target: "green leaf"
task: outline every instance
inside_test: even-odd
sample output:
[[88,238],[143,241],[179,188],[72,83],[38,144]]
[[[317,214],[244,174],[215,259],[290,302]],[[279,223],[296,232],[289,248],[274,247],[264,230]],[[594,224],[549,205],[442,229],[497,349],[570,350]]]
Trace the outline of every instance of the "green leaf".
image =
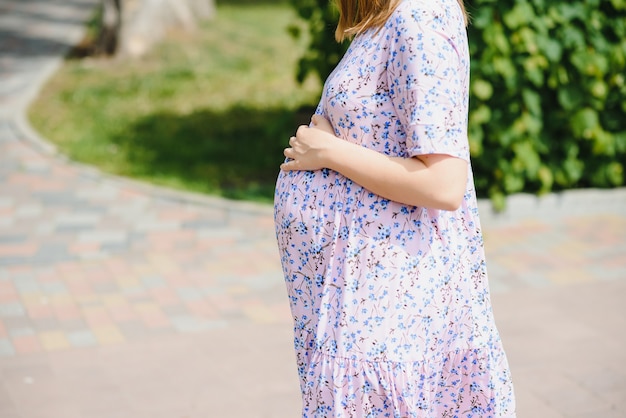
[[609,55],[611,56],[614,64],[623,69],[626,65],[626,39],[618,45],[613,45],[610,49]]
[[517,28],[531,24],[534,20],[536,16],[532,7],[529,3],[525,2],[519,2],[503,16],[503,20],[507,27],[511,29],[517,29]]
[[528,112],[523,112],[523,118],[526,125],[528,134],[535,136],[539,135],[544,125],[542,115],[533,115]]
[[572,110],[576,109],[580,107],[584,101],[584,93],[579,86],[568,85],[559,89],[557,93],[558,101],[561,106],[566,110]]
[[481,126],[474,124],[470,124],[468,131],[468,136],[470,152],[471,156],[478,157],[482,155],[483,151],[482,141],[484,137],[483,131]]
[[471,112],[469,116],[470,123],[473,124],[480,125],[488,123],[491,119],[491,110],[488,106],[483,104]]
[[539,48],[543,53],[548,60],[552,62],[560,62],[563,52],[563,48],[560,42],[550,37],[546,36],[537,36],[536,41]]
[[620,186],[624,184],[624,168],[622,164],[616,161],[609,163],[606,167],[606,176],[610,185],[615,187]]
[[513,64],[510,59],[505,58],[501,57],[498,57],[493,59],[493,66],[496,72],[503,76],[507,85],[507,86],[511,87],[516,84],[516,74],[517,72]]
[[472,17],[471,22],[473,27],[480,28],[485,28],[492,24],[493,20],[494,20],[493,15],[493,9],[488,7],[481,7],[472,12]]
[[543,10],[545,6],[545,1],[543,0],[532,0],[532,2],[536,7],[539,10]]
[[522,90],[522,95],[523,101],[526,107],[532,115],[537,116],[542,116],[541,101],[541,97],[537,91],[526,88]]
[[618,133],[614,133],[614,138],[616,150],[617,153],[622,154],[626,154],[626,130],[623,131]]
[[615,156],[616,150],[616,145],[613,136],[609,133],[604,130],[598,125],[593,130],[593,137],[594,141],[592,151],[594,155],[604,155],[612,157]]
[[522,142],[515,143],[512,148],[517,159],[522,163],[524,170],[528,173],[528,177],[533,180],[537,178],[539,170],[541,166],[541,159],[530,140],[526,140]]
[[517,138],[525,136],[527,134],[537,134],[541,130],[542,124],[541,120],[532,116],[529,112],[523,112],[514,122],[512,126],[511,130]]
[[544,193],[548,192],[552,189],[554,182],[554,177],[551,170],[547,166],[542,164],[538,170],[537,177],[541,183],[541,187],[539,193]]
[[501,24],[497,22],[493,22],[492,24],[485,28],[483,38],[488,45],[493,45],[496,49],[499,52],[503,55],[509,55],[510,51],[510,47],[508,39],[505,33]]
[[539,49],[537,45],[535,32],[529,27],[524,27],[519,30],[519,35],[522,40],[525,50],[532,55],[535,55]]
[[599,99],[605,99],[608,93],[608,87],[606,83],[601,79],[596,79],[592,82],[590,90],[593,96]]
[[585,47],[586,43],[585,37],[585,33],[578,28],[571,25],[567,25],[562,28],[562,32],[560,37],[562,41],[563,46],[567,49],[581,49]]
[[491,188],[489,194],[489,195],[493,208],[496,212],[502,212],[506,207],[506,197],[504,193],[498,188]]
[[525,182],[523,175],[511,172],[507,172],[504,176],[503,181],[504,190],[509,194],[517,193],[523,190]]
[[597,77],[602,77],[609,69],[609,58],[603,54],[595,52],[590,53],[590,58],[592,62],[592,75],[595,75]]
[[574,65],[577,70],[584,74],[589,75],[592,71],[591,54],[586,50],[580,49],[572,54],[570,59],[572,64]]
[[568,157],[563,164],[563,171],[565,175],[565,182],[562,186],[570,186],[576,184],[582,176],[584,168],[584,163],[576,158]]
[[524,61],[523,66],[524,66],[526,78],[536,87],[542,87],[544,84],[544,73],[543,69],[539,65],[542,59],[535,59],[537,58],[541,58],[543,57],[538,57],[530,57]]
[[493,88],[491,84],[487,81],[483,79],[478,79],[473,81],[472,86],[472,92],[475,96],[481,100],[485,101],[491,98],[493,92]]
[[611,3],[616,10],[626,10],[626,0],[611,0]]
[[578,137],[587,139],[591,139],[593,135],[594,130],[599,126],[599,117],[597,112],[593,109],[587,107],[576,112],[572,120],[572,127],[574,134]]
[[567,21],[571,21],[576,19],[585,20],[586,15],[585,4],[578,2],[563,2],[556,5],[560,15]]

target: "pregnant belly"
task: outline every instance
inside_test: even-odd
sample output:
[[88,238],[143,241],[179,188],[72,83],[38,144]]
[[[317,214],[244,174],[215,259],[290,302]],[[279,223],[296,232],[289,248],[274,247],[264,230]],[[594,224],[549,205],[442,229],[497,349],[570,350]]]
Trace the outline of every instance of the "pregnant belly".
[[[458,222],[449,223],[448,215],[444,216],[437,210],[408,206],[385,199],[367,190],[333,170],[320,170],[311,172],[281,172],[278,179],[275,194],[275,225],[279,248],[283,256],[288,257],[303,250],[303,248],[319,250],[329,255],[334,254],[333,247],[336,243],[348,243],[351,248],[371,246],[396,250],[400,248],[405,252],[421,257],[441,246],[443,251],[456,240],[459,228]],[[289,261],[286,257],[283,262]]]
[[297,221],[309,225],[314,225],[319,222],[330,223],[334,222],[337,214],[348,214],[353,213],[362,206],[364,200],[369,193],[364,189],[338,173],[327,169],[313,171],[281,172],[278,177],[274,199],[275,217],[277,228],[286,227],[290,222]]
[[411,228],[406,219],[401,224],[400,219],[409,215],[413,210],[374,194],[336,172],[331,170],[321,170],[310,172],[281,172],[278,178],[275,195],[275,222],[277,237],[282,251],[309,246],[330,249],[336,240],[347,240],[356,243],[388,237],[394,224],[401,229]]

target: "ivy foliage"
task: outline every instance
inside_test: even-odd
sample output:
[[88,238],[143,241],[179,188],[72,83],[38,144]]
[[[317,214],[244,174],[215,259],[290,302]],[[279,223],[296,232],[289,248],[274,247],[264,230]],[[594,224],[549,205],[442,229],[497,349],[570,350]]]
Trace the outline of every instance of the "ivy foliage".
[[469,136],[478,191],[491,196],[500,207],[504,195],[519,192],[542,192],[582,187],[615,187],[623,184],[626,159],[626,0],[587,0],[576,2],[557,0],[474,0],[469,35],[472,62]]
[[[541,193],[572,188],[598,187],[602,188],[617,187],[624,184],[626,161],[626,0],[586,0],[575,2],[568,0],[473,0],[468,7],[472,17],[468,30],[471,55],[471,68],[469,136],[476,185],[479,196],[490,196],[496,208],[503,208],[505,195],[521,192]],[[299,15],[307,21],[311,39],[309,49],[300,62],[297,78],[302,81],[310,72],[324,79],[340,59],[346,46],[335,43],[333,34],[337,16],[333,5],[327,0],[291,0]]]

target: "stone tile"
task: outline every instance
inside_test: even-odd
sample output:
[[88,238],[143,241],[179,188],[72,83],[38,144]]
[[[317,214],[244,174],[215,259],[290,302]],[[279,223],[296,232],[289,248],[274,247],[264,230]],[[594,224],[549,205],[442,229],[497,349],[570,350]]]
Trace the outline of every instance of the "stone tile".
[[98,344],[98,340],[92,331],[87,329],[83,330],[78,330],[65,333],[68,340],[72,347],[92,347]]
[[71,345],[66,336],[64,332],[60,331],[49,331],[45,332],[41,332],[39,335],[40,342],[44,349],[49,351],[65,349],[71,347]]
[[78,239],[80,243],[91,243],[106,244],[108,245],[124,243],[126,242],[128,237],[128,233],[124,230],[93,230],[95,231],[90,231],[79,234]]
[[76,202],[76,197],[74,192],[69,190],[67,191],[39,191],[33,192],[33,197],[37,198],[42,205],[47,206],[56,206],[71,207],[74,202]]
[[68,228],[77,227],[81,228],[88,227],[92,227],[96,225],[101,219],[101,215],[99,213],[89,212],[75,212],[73,213],[63,214],[58,216],[55,221],[59,228]]
[[0,338],[0,357],[5,356],[13,356],[15,353],[15,349],[12,343],[8,338],[4,337],[5,338]]
[[605,407],[600,409],[589,412],[576,413],[563,415],[567,418],[595,418],[599,417],[606,418],[622,418],[625,416],[624,411],[619,411],[615,409],[609,407]]
[[27,236],[23,235],[10,235],[6,234],[8,235],[0,235],[0,244],[4,245],[5,244],[20,244],[24,243],[27,239]]
[[38,280],[41,292],[47,295],[56,294],[63,294],[67,292],[66,284],[59,280],[42,282]]
[[52,306],[56,317],[60,321],[66,323],[77,320],[81,318],[81,312],[79,308],[74,304],[64,304],[60,305]]
[[120,344],[125,341],[125,337],[120,331],[118,327],[114,325],[104,325],[100,326],[93,326],[91,329],[99,344],[107,345],[110,344]]
[[0,318],[21,317],[26,315],[26,311],[22,303],[18,302],[4,302],[0,304]]
[[185,333],[190,332],[194,333],[201,332],[217,328],[222,328],[227,326],[227,322],[220,319],[207,319],[195,316],[187,315],[177,315],[169,318],[169,320],[177,331]]
[[151,298],[163,309],[170,307],[179,305],[181,302],[178,291],[168,286],[167,287],[163,287],[153,288],[149,290]]
[[21,242],[19,243],[6,243],[0,244],[0,259],[7,260],[13,259],[21,257],[27,257],[32,256],[36,253],[38,249],[38,244],[31,242]]
[[[52,314],[48,316],[36,318],[32,316],[30,317],[32,326],[30,327],[34,332],[38,333],[50,331],[55,331],[60,329],[61,327],[60,323],[56,317]],[[16,330],[12,331],[15,332]]]

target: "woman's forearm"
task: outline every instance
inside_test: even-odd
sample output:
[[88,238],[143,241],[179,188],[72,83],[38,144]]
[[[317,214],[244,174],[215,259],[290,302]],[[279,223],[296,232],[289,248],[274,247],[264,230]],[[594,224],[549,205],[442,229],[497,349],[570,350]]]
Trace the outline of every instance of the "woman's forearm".
[[392,157],[361,146],[341,140],[332,142],[332,147],[326,155],[328,169],[332,169],[371,191],[385,198],[409,205],[419,206],[445,210],[455,210],[460,206],[464,193],[467,180],[467,162],[458,158],[440,154],[434,155],[427,155],[412,158]]
[[411,158],[392,157],[344,140],[335,136],[329,121],[317,115],[312,119],[313,127],[301,126],[290,140],[290,147],[285,149],[284,154],[289,160],[281,165],[282,170],[317,170],[323,168],[329,168],[334,170],[371,191],[385,198],[409,205],[427,207],[445,210],[456,210],[462,201],[466,186],[468,172],[467,161],[444,154],[423,155]]

